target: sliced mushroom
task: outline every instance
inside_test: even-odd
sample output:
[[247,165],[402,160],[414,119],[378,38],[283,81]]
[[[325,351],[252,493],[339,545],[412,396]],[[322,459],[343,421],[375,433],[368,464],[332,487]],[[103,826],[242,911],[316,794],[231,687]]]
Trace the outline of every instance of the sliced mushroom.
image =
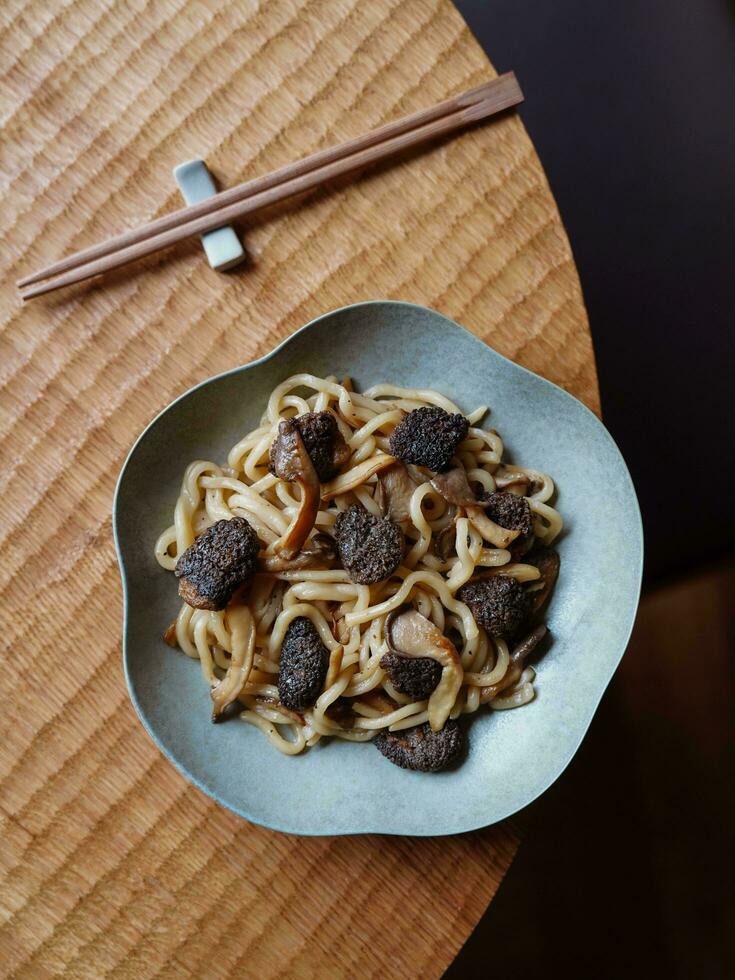
[[503,490],[521,495],[526,495],[531,484],[531,480],[526,474],[500,467],[494,475],[494,478],[497,489]]
[[349,460],[351,452],[339,429],[335,416],[330,411],[308,412],[292,418],[298,430],[321,482],[326,482],[334,477]]
[[227,707],[237,699],[249,676],[254,660],[255,638],[255,629],[249,607],[236,598],[229,606],[226,615],[232,638],[232,652],[227,671],[224,677],[212,686],[210,693],[213,704],[212,721],[218,721]]
[[324,684],[324,691],[328,690],[338,679],[342,667],[344,648],[338,645],[330,654],[327,673]]
[[275,475],[288,482],[296,482],[301,488],[301,497],[299,510],[294,520],[280,540],[275,545],[276,553],[291,561],[299,552],[315,523],[320,503],[320,484],[318,476],[297,427],[292,420],[282,420],[279,424],[278,435],[272,447],[271,462]]
[[346,626],[345,622],[344,613],[340,613],[340,603],[330,603],[330,617],[333,634],[338,643],[345,644],[349,641],[350,635],[350,628]]
[[448,502],[460,507],[481,506],[469,484],[465,468],[460,466],[451,469],[443,473],[436,474],[431,481],[432,487]]
[[506,549],[521,534],[520,530],[512,530],[504,528],[493,521],[483,512],[482,507],[478,506],[467,506],[466,511],[467,515],[473,525],[483,538],[497,548]]
[[444,473],[436,474],[431,481],[433,488],[448,502],[456,506],[465,508],[466,514],[479,533],[496,548],[507,548],[509,544],[519,536],[520,531],[503,528],[489,518],[483,511],[483,501],[477,499],[469,484],[466,472],[463,467],[456,467]]
[[534,615],[542,608],[548,599],[555,584],[558,576],[560,565],[560,559],[558,553],[549,547],[535,551],[527,556],[527,562],[537,567],[540,573],[543,584],[539,589],[530,593],[532,604],[531,611]]
[[510,466],[501,465],[494,474],[494,478],[497,488],[501,490],[507,490],[524,495],[536,494],[543,486],[544,482],[539,474],[530,475]]
[[535,536],[531,533],[521,536],[512,543],[509,549],[511,562],[516,563],[521,561],[533,547],[535,543]]
[[524,663],[527,658],[546,635],[548,631],[546,625],[539,625],[521,641],[511,652],[508,667],[503,677],[494,684],[481,688],[480,697],[483,703],[491,700],[503,691],[514,685],[520,678],[524,667]]
[[412,478],[405,464],[397,461],[383,469],[379,476],[377,492],[383,516],[400,525],[404,525],[410,521],[410,507],[411,499],[418,485]]
[[383,714],[389,714],[402,707],[382,690],[371,690],[368,694],[364,695],[359,698],[359,703],[367,708],[371,708]]
[[388,645],[392,652],[408,657],[433,659],[442,666],[442,674],[438,684],[429,698],[427,709],[429,724],[434,732],[441,730],[448,718],[462,684],[464,673],[456,648],[431,621],[412,608],[404,608],[395,611],[386,619],[385,631]]
[[449,523],[436,535],[434,542],[434,551],[437,557],[446,562],[452,555],[456,553],[456,518]]
[[322,499],[328,501],[341,494],[352,490],[366,482],[370,477],[391,465],[395,462],[394,457],[387,454],[379,454],[362,462],[324,485],[321,490]]
[[347,699],[339,698],[329,706],[324,713],[328,720],[338,725],[343,730],[353,730],[356,717],[352,709],[352,703]]
[[296,570],[305,568],[314,569],[318,568],[325,569],[330,567],[336,556],[333,540],[327,535],[323,534],[316,534],[312,540],[303,546],[298,554],[292,559],[286,558],[283,554],[262,556],[260,563],[263,570],[271,573]]

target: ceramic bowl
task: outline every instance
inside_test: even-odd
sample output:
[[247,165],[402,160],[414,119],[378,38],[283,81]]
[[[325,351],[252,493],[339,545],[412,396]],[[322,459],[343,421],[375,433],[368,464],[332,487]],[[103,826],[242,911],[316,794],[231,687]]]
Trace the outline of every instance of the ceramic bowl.
[[[556,780],[575,753],[626,646],[636,613],[642,570],[642,531],[635,491],[622,456],[599,419],[565,391],[509,361],[444,316],[413,304],[377,301],[341,308],[310,322],[262,359],[205,381],[175,400],[151,423],[136,442],[120,474],[114,505],[114,529],[124,588],[124,665],[130,696],[143,724],[158,747],[188,779],[218,802],[251,821],[284,832],[313,835],[364,833],[439,835],[469,831],[502,820],[530,803]],[[328,740],[297,757],[285,757],[269,746],[259,731],[235,720],[212,726],[209,693],[197,662],[166,646],[160,636],[179,608],[175,578],[156,563],[152,548],[161,529],[170,525],[184,467],[196,457],[223,461],[230,446],[258,422],[270,391],[290,374],[351,375],[359,390],[381,381],[440,390],[467,411],[483,403],[491,407],[490,424],[502,434],[508,459],[552,474],[566,528],[558,544],[562,570],[547,613],[554,641],[538,664],[535,701],[519,709],[496,712],[484,709],[469,718],[469,755],[459,768],[434,775],[408,772],[392,766],[371,744]]]

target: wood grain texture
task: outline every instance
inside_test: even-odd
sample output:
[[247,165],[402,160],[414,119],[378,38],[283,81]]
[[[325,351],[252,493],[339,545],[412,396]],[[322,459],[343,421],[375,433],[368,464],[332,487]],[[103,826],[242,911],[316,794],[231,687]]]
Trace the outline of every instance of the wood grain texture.
[[20,307],[13,281],[61,255],[179,205],[170,168],[185,159],[202,156],[229,185],[486,80],[493,72],[449,0],[271,0],[260,5],[249,0],[7,0],[0,8],[0,65],[4,134],[0,149],[3,285],[0,306],[0,556],[2,671],[0,675],[0,971],[21,977],[252,977],[439,976],[492,898],[519,842],[509,824],[457,838],[419,841],[385,838],[297,839],[249,826],[192,789],[152,747],[126,698],[120,655],[121,595],[111,536],[111,498],[117,473],[135,436],[164,405],[198,380],[264,353],[312,316],[349,302],[385,296],[428,304],[469,327],[499,350],[598,406],[594,361],[572,256],[540,165],[519,119],[511,116],[255,221],[243,232],[251,260],[245,271],[224,277],[210,270],[195,244],[76,289]]

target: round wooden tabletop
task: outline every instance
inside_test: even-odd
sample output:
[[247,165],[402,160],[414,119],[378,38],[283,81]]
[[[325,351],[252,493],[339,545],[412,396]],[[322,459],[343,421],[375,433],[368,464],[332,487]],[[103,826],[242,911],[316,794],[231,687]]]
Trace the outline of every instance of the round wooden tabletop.
[[455,838],[294,838],[249,825],[195,790],[158,754],[141,727],[127,698],[120,655],[121,593],[111,534],[111,498],[118,471],[134,438],[158,411],[185,389],[210,375],[262,355],[308,319],[337,306],[368,298],[401,298],[434,307],[471,329],[502,353],[562,385],[597,410],[595,367],[584,307],[570,249],[539,161],[517,115],[510,115],[258,219],[243,232],[250,263],[226,277],[209,269],[196,242],[97,281],[20,306],[13,281],[64,254],[179,205],[170,168],[191,157],[203,157],[227,186],[489,79],[494,72],[449,0],[230,0],[7,0],[0,12],[0,69],[3,74],[3,248],[0,518],[3,646],[0,785],[0,969],[19,976],[130,977],[437,977],[445,969],[485,909],[517,849],[517,833],[507,824]]

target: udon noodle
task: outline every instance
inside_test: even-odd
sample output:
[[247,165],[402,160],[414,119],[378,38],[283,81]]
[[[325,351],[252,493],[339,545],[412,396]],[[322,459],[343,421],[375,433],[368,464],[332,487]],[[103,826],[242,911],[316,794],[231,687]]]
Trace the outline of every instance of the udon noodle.
[[[463,673],[450,714],[450,718],[477,711],[483,703],[496,710],[522,706],[534,698],[534,670],[526,665],[515,683],[498,693],[493,688],[508,672],[510,654],[507,640],[490,637],[455,593],[478,572],[514,577],[532,591],[540,576],[537,566],[490,542],[480,509],[450,505],[432,486],[429,475],[413,468],[418,483],[410,498],[405,557],[393,576],[374,585],[355,584],[341,567],[262,570],[299,512],[299,489],[269,472],[269,454],[280,420],[307,412],[332,411],[352,455],[342,473],[324,487],[312,535],[332,535],[337,515],[356,503],[375,516],[381,513],[374,461],[389,452],[388,437],[407,412],[423,406],[437,406],[453,414],[461,409],[437,391],[378,384],[359,394],[348,380],[297,373],[273,390],[260,424],[232,447],[224,465],[197,459],[186,468],[172,523],[159,537],[154,551],[162,568],[174,571],[178,557],[214,522],[239,516],[247,519],[261,540],[261,563],[243,600],[233,601],[221,612],[183,605],[166,638],[199,663],[213,700],[239,698],[242,719],[259,728],[273,746],[285,754],[298,754],[327,736],[356,741],[370,740],[380,730],[400,731],[428,721],[428,700],[416,701],[395,689],[379,661],[386,651],[385,618],[398,607],[412,606],[455,642]],[[482,405],[466,416],[470,427],[456,454],[474,488],[495,491],[497,481],[528,498],[536,543],[550,545],[563,527],[559,513],[550,505],[555,485],[546,473],[503,462],[503,442],[496,431],[479,426],[488,409]],[[279,654],[288,626],[297,616],[310,619],[329,653],[329,665],[322,691],[313,707],[299,714],[278,702]],[[448,533],[454,540],[446,558]]]

